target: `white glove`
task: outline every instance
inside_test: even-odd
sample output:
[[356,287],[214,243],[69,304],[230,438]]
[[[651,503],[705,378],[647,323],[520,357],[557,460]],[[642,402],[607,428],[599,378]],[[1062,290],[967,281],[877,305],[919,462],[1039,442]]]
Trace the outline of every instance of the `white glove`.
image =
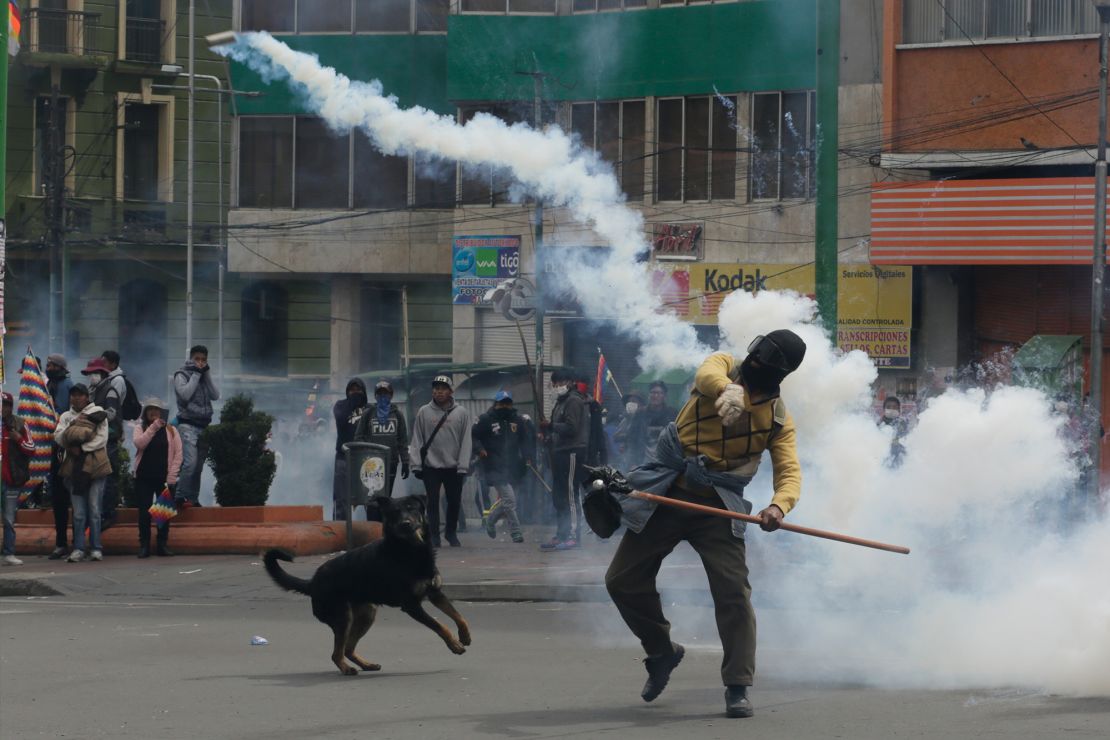
[[714,404],[724,426],[731,426],[738,422],[747,405],[745,392],[742,386],[735,384],[728,384]]

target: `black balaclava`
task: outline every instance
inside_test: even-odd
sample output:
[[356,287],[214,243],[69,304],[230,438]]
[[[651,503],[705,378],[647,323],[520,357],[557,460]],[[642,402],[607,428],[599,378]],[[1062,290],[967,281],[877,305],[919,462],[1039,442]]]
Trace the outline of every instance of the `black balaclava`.
[[348,382],[345,391],[349,400],[353,398],[348,394],[353,387],[357,392],[354,398],[354,408],[358,408],[365,407],[368,402],[368,398],[365,384],[360,378],[353,378]]
[[[749,354],[741,364],[740,373],[746,387],[750,390],[776,394],[783,379],[800,366],[806,351],[806,345],[798,335],[789,330],[777,330],[756,339],[749,347]],[[759,367],[755,366],[753,360],[759,362]]]

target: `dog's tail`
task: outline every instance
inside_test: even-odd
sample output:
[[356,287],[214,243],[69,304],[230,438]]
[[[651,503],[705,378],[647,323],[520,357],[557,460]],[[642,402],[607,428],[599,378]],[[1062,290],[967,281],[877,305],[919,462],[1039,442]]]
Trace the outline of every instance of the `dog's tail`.
[[292,562],[294,558],[287,552],[277,549],[270,549],[265,553],[264,558],[265,569],[277,585],[286,590],[310,595],[310,582],[291,575],[282,569],[278,562],[280,560],[288,562]]

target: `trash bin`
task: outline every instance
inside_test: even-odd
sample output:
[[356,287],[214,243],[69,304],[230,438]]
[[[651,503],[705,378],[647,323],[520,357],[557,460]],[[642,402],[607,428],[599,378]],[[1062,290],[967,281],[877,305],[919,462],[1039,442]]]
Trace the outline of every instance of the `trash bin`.
[[352,520],[354,507],[361,505],[365,506],[372,497],[389,497],[392,493],[389,489],[390,476],[391,450],[387,446],[365,442],[350,442],[343,445],[347,468],[347,510],[346,514],[348,549],[353,546]]

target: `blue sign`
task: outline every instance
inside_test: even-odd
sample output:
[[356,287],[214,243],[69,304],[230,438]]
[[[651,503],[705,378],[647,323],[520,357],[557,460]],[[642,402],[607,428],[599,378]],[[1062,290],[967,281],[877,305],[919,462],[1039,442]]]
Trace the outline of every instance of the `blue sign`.
[[459,305],[489,305],[483,298],[486,293],[506,280],[518,277],[520,273],[520,256],[521,236],[456,236],[453,241],[452,262],[452,302]]

